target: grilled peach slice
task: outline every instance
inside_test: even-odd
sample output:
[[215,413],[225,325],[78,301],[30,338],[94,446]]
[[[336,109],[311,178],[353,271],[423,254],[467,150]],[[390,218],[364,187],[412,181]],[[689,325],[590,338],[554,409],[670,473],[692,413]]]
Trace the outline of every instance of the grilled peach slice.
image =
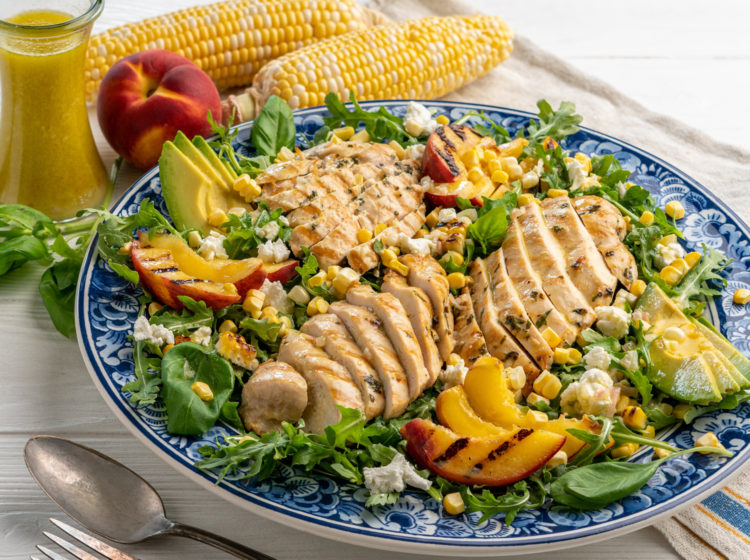
[[491,486],[501,486],[511,484],[528,476],[545,464],[564,444],[565,436],[546,431],[521,428],[503,435],[488,437],[472,437],[462,436],[444,427],[427,420],[417,418],[402,426],[401,433],[407,443],[407,452],[421,466],[446,479],[460,483]]
[[299,261],[293,259],[289,259],[280,263],[272,264],[264,264],[263,267],[266,273],[266,278],[269,282],[280,281],[282,284],[287,282],[297,275],[296,268],[299,264]]
[[453,183],[466,176],[466,168],[460,157],[463,153],[476,146],[483,138],[477,131],[467,125],[443,125],[434,131],[429,137],[425,147],[422,165],[422,172],[437,183]]
[[446,427],[463,436],[486,437],[500,437],[509,435],[511,430],[504,429],[484,420],[472,409],[462,385],[458,385],[440,393],[437,399],[435,411],[441,424]]

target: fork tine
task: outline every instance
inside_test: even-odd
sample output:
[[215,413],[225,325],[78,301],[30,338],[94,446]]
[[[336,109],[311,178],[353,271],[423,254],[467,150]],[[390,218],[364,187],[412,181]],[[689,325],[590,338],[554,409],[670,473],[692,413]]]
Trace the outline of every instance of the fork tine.
[[43,531],[43,534],[48,538],[73,555],[80,560],[98,560],[96,557],[76,546],[66,541],[60,537],[47,531]]
[[37,545],[36,548],[51,560],[69,560],[69,559],[42,545]]
[[70,536],[111,560],[139,560],[85,533],[57,519],[50,518],[51,522]]

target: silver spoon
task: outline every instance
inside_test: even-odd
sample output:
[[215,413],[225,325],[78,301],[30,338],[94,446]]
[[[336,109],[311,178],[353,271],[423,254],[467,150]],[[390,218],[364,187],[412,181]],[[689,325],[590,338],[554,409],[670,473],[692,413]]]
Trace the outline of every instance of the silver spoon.
[[30,439],[25,446],[24,455],[27,468],[40,487],[65,513],[85,527],[112,541],[125,544],[136,543],[157,535],[173,535],[191,538],[246,560],[275,560],[269,556],[219,536],[200,529],[172,522],[166,518],[163,502],[155,489],[136,473],[112,459],[92,449],[62,438],[40,435]]

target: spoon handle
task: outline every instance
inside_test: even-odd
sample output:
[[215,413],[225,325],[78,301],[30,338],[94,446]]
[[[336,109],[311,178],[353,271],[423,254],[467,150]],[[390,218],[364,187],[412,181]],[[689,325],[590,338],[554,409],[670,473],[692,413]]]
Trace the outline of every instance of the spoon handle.
[[228,553],[238,558],[246,560],[277,560],[267,555],[220,536],[195,527],[176,523],[163,534],[187,537],[211,546]]

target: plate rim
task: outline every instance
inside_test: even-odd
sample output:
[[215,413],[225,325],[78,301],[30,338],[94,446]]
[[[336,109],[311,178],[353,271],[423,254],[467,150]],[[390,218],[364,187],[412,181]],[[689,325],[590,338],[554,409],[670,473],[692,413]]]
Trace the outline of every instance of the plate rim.
[[[97,234],[92,240],[84,259],[76,290],[75,322],[79,347],[87,369],[99,393],[121,423],[159,457],[184,476],[215,494],[241,508],[287,526],[337,541],[378,549],[422,554],[451,555],[459,552],[468,556],[526,554],[557,550],[605,540],[640,529],[701,500],[737,475],[750,457],[750,445],[739,452],[734,458],[697,484],[652,508],[636,513],[629,517],[576,529],[557,535],[546,535],[546,542],[518,542],[521,538],[530,539],[538,536],[521,537],[502,543],[502,537],[477,540],[464,544],[454,543],[462,537],[428,537],[429,541],[420,541],[420,535],[404,534],[372,534],[375,530],[311,516],[273,502],[260,503],[243,497],[226,485],[218,485],[208,476],[197,471],[143,431],[125,412],[125,401],[109,398],[110,392],[101,381],[93,363],[96,358],[93,344],[88,344],[84,336],[82,317],[87,317],[88,297],[93,266],[98,258],[96,251]],[[582,125],[581,130],[612,141],[656,162],[707,197],[728,215],[745,236],[750,237],[750,228],[731,208],[701,183],[658,156],[621,139]],[[404,104],[413,101],[445,109],[459,108],[501,112],[507,115],[531,118],[537,116],[530,112],[501,106],[457,101],[398,99],[359,102],[365,108],[383,105]],[[158,165],[144,173],[128,188],[112,206],[113,213],[121,210],[134,194],[158,174]],[[295,115],[315,114],[325,110],[324,105],[294,111]],[[232,128],[240,130],[251,127],[252,122],[245,122]],[[353,544],[351,536],[357,537]]]

